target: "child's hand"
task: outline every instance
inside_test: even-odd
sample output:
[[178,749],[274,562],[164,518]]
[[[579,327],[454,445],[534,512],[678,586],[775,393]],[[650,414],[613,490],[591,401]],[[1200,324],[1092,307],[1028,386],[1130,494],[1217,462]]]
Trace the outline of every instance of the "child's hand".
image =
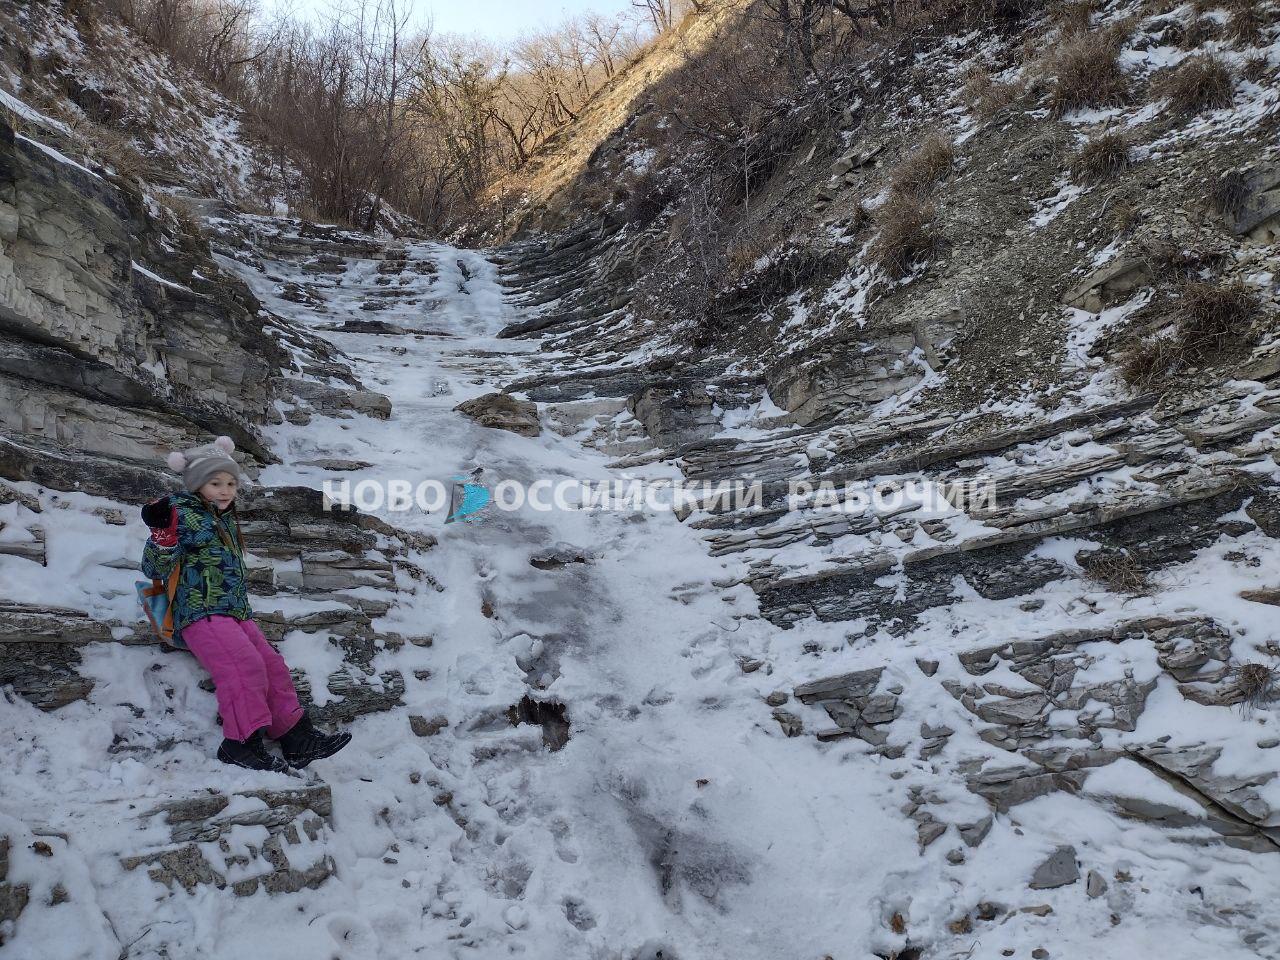
[[142,509],[142,519],[151,529],[151,539],[158,547],[169,548],[176,546],[178,542],[177,531],[177,509],[171,505],[167,496],[148,503]]

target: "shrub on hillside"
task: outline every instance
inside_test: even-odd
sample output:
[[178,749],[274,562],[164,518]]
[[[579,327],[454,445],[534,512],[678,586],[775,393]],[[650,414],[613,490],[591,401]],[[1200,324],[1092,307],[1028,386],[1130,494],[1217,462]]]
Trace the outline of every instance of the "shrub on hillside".
[[1044,0],[986,0],[991,18],[998,21],[1015,22],[1025,19],[1037,13],[1046,5]]
[[801,141],[820,133],[826,121],[813,110],[797,108],[804,83],[802,68],[789,59],[795,52],[788,50],[774,22],[764,17],[742,19],[738,29],[719,34],[685,61],[680,69],[668,73],[651,90],[652,113],[670,121],[668,136],[680,139],[707,159],[714,172],[720,202],[750,204]]
[[745,233],[733,241],[727,248],[725,256],[725,283],[729,286],[746,282],[751,275],[757,271],[762,260],[767,257],[769,250],[768,245],[761,239],[753,234]]
[[1194,14],[1186,24],[1174,24],[1171,39],[1176,40],[1177,45],[1183,49],[1194,50],[1202,46],[1213,38],[1219,29],[1217,22]]
[[896,193],[874,211],[874,219],[880,229],[870,248],[870,259],[892,277],[899,278],[908,273],[914,261],[931,250],[937,239],[933,224],[935,212],[933,205],[923,199],[908,193]]
[[108,126],[84,120],[72,119],[69,125],[80,140],[84,142],[97,161],[121,178],[132,180],[158,180],[162,175],[154,162],[145,156],[138,146],[126,133]]
[[1119,38],[1113,31],[1090,31],[1066,38],[1048,61],[1048,70],[1053,79],[1051,110],[1057,116],[1078,109],[1112,106],[1122,104],[1128,95],[1128,83],[1119,63]]
[[871,225],[873,219],[871,212],[866,205],[866,201],[860,196],[854,200],[849,219],[846,225],[849,236],[855,236]]
[[896,194],[925,194],[949,173],[955,159],[955,149],[949,138],[939,132],[935,131],[927,135],[917,149],[897,166],[892,176],[890,187]]
[[1255,320],[1260,307],[1256,298],[1240,281],[1229,283],[1190,280],[1182,282],[1173,312],[1175,322],[1173,332],[1133,342],[1119,357],[1120,373],[1128,383],[1142,390],[1159,388],[1169,377],[1189,367],[1220,362],[1245,349],[1256,337]]
[[623,215],[626,222],[641,228],[647,227],[661,216],[673,199],[675,192],[664,180],[662,174],[656,169],[656,165],[652,165],[641,172],[632,173],[623,183]]
[[1258,304],[1253,294],[1239,281],[1227,284],[1191,280],[1181,287],[1178,308],[1178,338],[1189,361],[1196,363],[1213,362],[1244,346],[1250,339]]
[[1078,178],[1094,181],[1104,180],[1127,168],[1130,162],[1128,140],[1123,134],[1113,132],[1091,139],[1083,145],[1073,164],[1073,170]]
[[914,13],[913,19],[942,30],[967,29],[996,22],[1015,23],[1035,14],[1045,5],[1045,0],[933,0],[933,2],[920,3]]
[[1252,0],[1234,0],[1226,27],[1226,35],[1237,43],[1244,45],[1253,45],[1262,39],[1262,28],[1265,22],[1259,3]]
[[1108,206],[1109,222],[1116,232],[1123,235],[1131,233],[1142,220],[1142,212],[1138,205],[1126,199],[1120,199]]
[[1168,100],[1171,108],[1178,115],[1189,117],[1207,110],[1229,107],[1233,101],[1233,79],[1229,68],[1222,60],[1210,55],[1197,55],[1189,58],[1159,79],[1153,86],[1153,91],[1157,97]]
[[1216,262],[1221,259],[1220,255],[1200,249],[1192,249],[1171,240],[1166,239],[1151,243],[1147,248],[1146,259],[1154,275],[1162,280],[1183,283],[1195,279]]
[[809,240],[793,241],[770,252],[764,251],[762,243],[748,238],[732,245],[727,256],[725,288],[717,298],[721,312],[734,312],[743,308],[766,309],[797,291],[824,287],[837,275],[842,261],[833,251]]

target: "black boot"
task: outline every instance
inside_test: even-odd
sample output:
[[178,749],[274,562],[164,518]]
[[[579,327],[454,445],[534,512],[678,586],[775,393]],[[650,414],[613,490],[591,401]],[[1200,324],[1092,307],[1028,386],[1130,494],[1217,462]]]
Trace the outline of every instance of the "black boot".
[[299,769],[306,767],[312,761],[328,757],[338,752],[350,742],[352,736],[346,732],[330,735],[324,734],[314,728],[309,718],[305,714],[291,730],[278,739],[285,759],[291,767]]
[[277,772],[287,772],[287,766],[284,761],[268,752],[263,742],[263,730],[258,730],[245,740],[238,741],[228,738],[223,741],[217,753],[217,758],[222,762],[250,769]]

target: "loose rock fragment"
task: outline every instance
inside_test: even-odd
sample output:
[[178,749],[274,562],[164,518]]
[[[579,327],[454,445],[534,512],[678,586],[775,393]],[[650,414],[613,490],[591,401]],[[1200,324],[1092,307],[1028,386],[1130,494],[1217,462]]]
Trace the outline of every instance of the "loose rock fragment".
[[1092,869],[1088,871],[1086,879],[1086,893],[1089,898],[1096,898],[1101,896],[1109,889],[1106,881],[1100,873],[1096,870]]
[[1030,889],[1052,889],[1073,883],[1081,877],[1074,846],[1066,845],[1059,847],[1044,861],[1036,869],[1029,884]]

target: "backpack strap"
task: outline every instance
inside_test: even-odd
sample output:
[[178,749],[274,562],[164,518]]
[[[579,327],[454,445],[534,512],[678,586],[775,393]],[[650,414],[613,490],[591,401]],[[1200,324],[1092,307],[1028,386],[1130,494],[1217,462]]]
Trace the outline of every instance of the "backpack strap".
[[164,589],[169,601],[160,630],[162,638],[167,642],[172,643],[175,632],[173,618],[175,606],[175,599],[181,572],[181,562],[179,561],[174,567],[168,578]]
[[181,572],[181,561],[179,560],[174,566],[165,584],[165,592],[171,603],[172,603],[175,597],[177,590]]

